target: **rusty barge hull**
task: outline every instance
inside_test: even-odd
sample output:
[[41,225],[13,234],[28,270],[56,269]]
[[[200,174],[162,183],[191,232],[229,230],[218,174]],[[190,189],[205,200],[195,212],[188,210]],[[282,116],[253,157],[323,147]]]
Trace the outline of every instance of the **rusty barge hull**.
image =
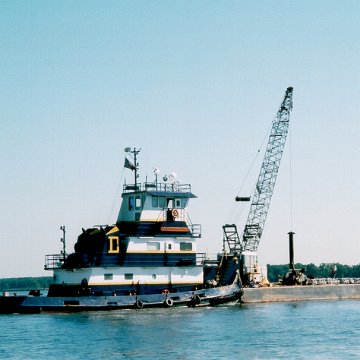
[[246,304],[251,303],[286,302],[304,301],[327,300],[360,300],[360,284],[341,284],[337,285],[315,285],[293,286],[278,286],[254,288],[244,288],[244,293],[241,299],[241,302]]

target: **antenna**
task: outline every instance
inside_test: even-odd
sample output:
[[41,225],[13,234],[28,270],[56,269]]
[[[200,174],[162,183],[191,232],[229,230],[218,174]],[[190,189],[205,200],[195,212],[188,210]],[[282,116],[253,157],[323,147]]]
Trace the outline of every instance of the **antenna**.
[[156,185],[158,181],[158,176],[160,173],[160,169],[158,168],[154,168],[155,181]]
[[129,168],[132,168],[130,169],[134,170],[135,184],[135,188],[137,185],[137,179],[139,176],[137,172],[138,172],[139,164],[137,161],[137,155],[140,153],[141,149],[136,149],[135,146],[132,150],[131,147],[127,147],[123,150],[127,153],[133,158],[134,162],[133,166]]

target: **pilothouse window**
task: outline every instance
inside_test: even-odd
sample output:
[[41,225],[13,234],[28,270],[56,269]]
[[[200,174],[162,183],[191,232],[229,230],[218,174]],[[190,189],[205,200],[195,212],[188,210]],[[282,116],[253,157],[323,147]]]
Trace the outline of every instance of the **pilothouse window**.
[[157,196],[152,196],[152,206],[153,208],[157,208],[159,204],[159,197]]
[[163,209],[164,207],[165,209],[166,204],[165,197],[159,197],[159,207]]
[[134,197],[132,196],[130,196],[128,200],[129,201],[128,203],[130,212],[132,209],[133,211],[135,206],[134,201]]

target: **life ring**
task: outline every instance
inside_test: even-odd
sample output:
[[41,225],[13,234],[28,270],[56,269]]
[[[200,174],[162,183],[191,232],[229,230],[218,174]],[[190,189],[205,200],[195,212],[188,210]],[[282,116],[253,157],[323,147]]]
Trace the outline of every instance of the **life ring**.
[[165,307],[172,307],[173,305],[173,300],[172,298],[168,298],[163,302],[165,303],[163,303]]
[[142,309],[144,305],[142,301],[138,300],[134,303],[134,307],[138,309]]
[[172,215],[175,219],[176,218],[179,216],[179,213],[177,209],[173,209],[172,211]]

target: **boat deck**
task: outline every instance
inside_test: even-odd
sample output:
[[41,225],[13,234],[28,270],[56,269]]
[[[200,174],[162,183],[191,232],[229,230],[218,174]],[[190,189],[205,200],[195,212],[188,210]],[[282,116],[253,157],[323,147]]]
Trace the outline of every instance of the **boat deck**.
[[253,288],[244,288],[244,293],[241,299],[242,303],[256,303],[279,302],[308,301],[315,300],[353,300],[360,299],[360,284],[340,284],[336,285],[330,284],[332,285],[315,285],[293,286],[277,286]]

